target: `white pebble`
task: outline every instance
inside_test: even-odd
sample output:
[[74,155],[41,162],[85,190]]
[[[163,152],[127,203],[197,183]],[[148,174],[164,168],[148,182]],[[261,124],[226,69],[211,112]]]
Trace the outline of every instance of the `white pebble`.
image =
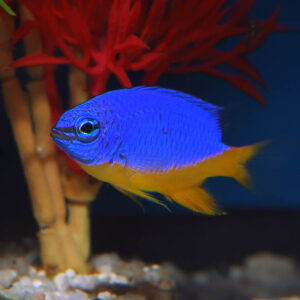
[[73,278],[70,278],[69,280],[69,284],[71,288],[78,288],[84,290],[91,291],[95,290],[95,289],[100,283],[99,277],[95,275],[78,275]]
[[6,288],[10,286],[16,279],[17,281],[18,276],[16,271],[14,270],[10,270],[10,269],[8,270],[0,270],[0,285]]
[[111,293],[107,291],[102,292],[98,293],[97,298],[99,298],[103,300],[112,300],[116,299],[116,295]]
[[30,286],[32,285],[32,281],[31,278],[27,277],[29,276],[24,276],[20,278],[19,284],[22,286]]
[[38,279],[34,279],[32,282],[32,283],[35,288],[39,288],[39,287],[43,286],[43,282],[42,281]]
[[72,269],[68,269],[65,271],[65,275],[66,274],[68,278],[74,278],[76,274],[74,270]]
[[58,289],[59,290],[64,291],[68,289],[69,287],[69,279],[65,273],[59,273],[59,274],[55,276],[53,280],[55,284]]

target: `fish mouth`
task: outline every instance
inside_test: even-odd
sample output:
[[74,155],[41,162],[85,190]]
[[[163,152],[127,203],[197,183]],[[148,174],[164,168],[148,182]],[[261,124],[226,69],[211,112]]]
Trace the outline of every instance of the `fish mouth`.
[[[50,135],[51,137],[55,139],[66,140],[73,140],[75,137],[74,136],[70,136],[65,133],[65,130],[60,130],[56,128],[52,128]],[[71,130],[66,131],[70,134]],[[72,133],[73,131],[72,129]]]

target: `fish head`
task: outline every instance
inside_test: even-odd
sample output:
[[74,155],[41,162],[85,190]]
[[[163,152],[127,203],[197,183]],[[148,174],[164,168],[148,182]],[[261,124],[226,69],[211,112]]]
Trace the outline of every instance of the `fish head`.
[[96,103],[92,99],[77,106],[63,113],[60,118],[52,129],[51,136],[59,147],[63,150],[73,159],[85,164],[91,164],[100,159],[104,154],[101,146],[106,140],[111,124],[111,117],[106,109]]

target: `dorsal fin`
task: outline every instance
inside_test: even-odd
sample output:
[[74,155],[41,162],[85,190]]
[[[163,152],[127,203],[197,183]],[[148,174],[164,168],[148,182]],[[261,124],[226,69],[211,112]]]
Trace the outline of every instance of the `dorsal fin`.
[[182,99],[209,112],[214,118],[218,119],[220,117],[219,116],[218,112],[223,109],[223,108],[213,104],[207,102],[201,99],[183,92],[175,90],[160,87],[156,86],[137,86],[139,87],[134,87],[129,89],[133,91],[154,92],[169,95],[170,95],[176,98]]

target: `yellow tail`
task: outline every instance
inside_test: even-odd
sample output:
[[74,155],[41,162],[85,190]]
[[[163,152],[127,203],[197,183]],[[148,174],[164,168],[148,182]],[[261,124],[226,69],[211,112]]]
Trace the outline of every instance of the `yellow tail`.
[[261,148],[265,146],[267,142],[263,142],[252,145],[240,147],[233,147],[222,154],[200,163],[198,167],[198,171],[201,172],[203,179],[198,185],[187,188],[176,190],[168,195],[168,199],[172,200],[194,211],[201,213],[213,215],[222,213],[217,206],[213,197],[201,187],[201,184],[206,178],[220,176],[231,177],[248,189],[252,189],[252,182],[249,174],[245,168],[245,165],[248,160],[258,152],[259,152]]
[[216,174],[215,176],[219,176],[232,177],[238,182],[245,187],[250,190],[252,189],[252,181],[250,176],[248,172],[245,167],[245,164],[269,142],[261,142],[252,145],[240,147],[233,147],[229,150],[224,152],[220,157],[216,157],[216,162],[212,161],[212,168],[215,168]]

